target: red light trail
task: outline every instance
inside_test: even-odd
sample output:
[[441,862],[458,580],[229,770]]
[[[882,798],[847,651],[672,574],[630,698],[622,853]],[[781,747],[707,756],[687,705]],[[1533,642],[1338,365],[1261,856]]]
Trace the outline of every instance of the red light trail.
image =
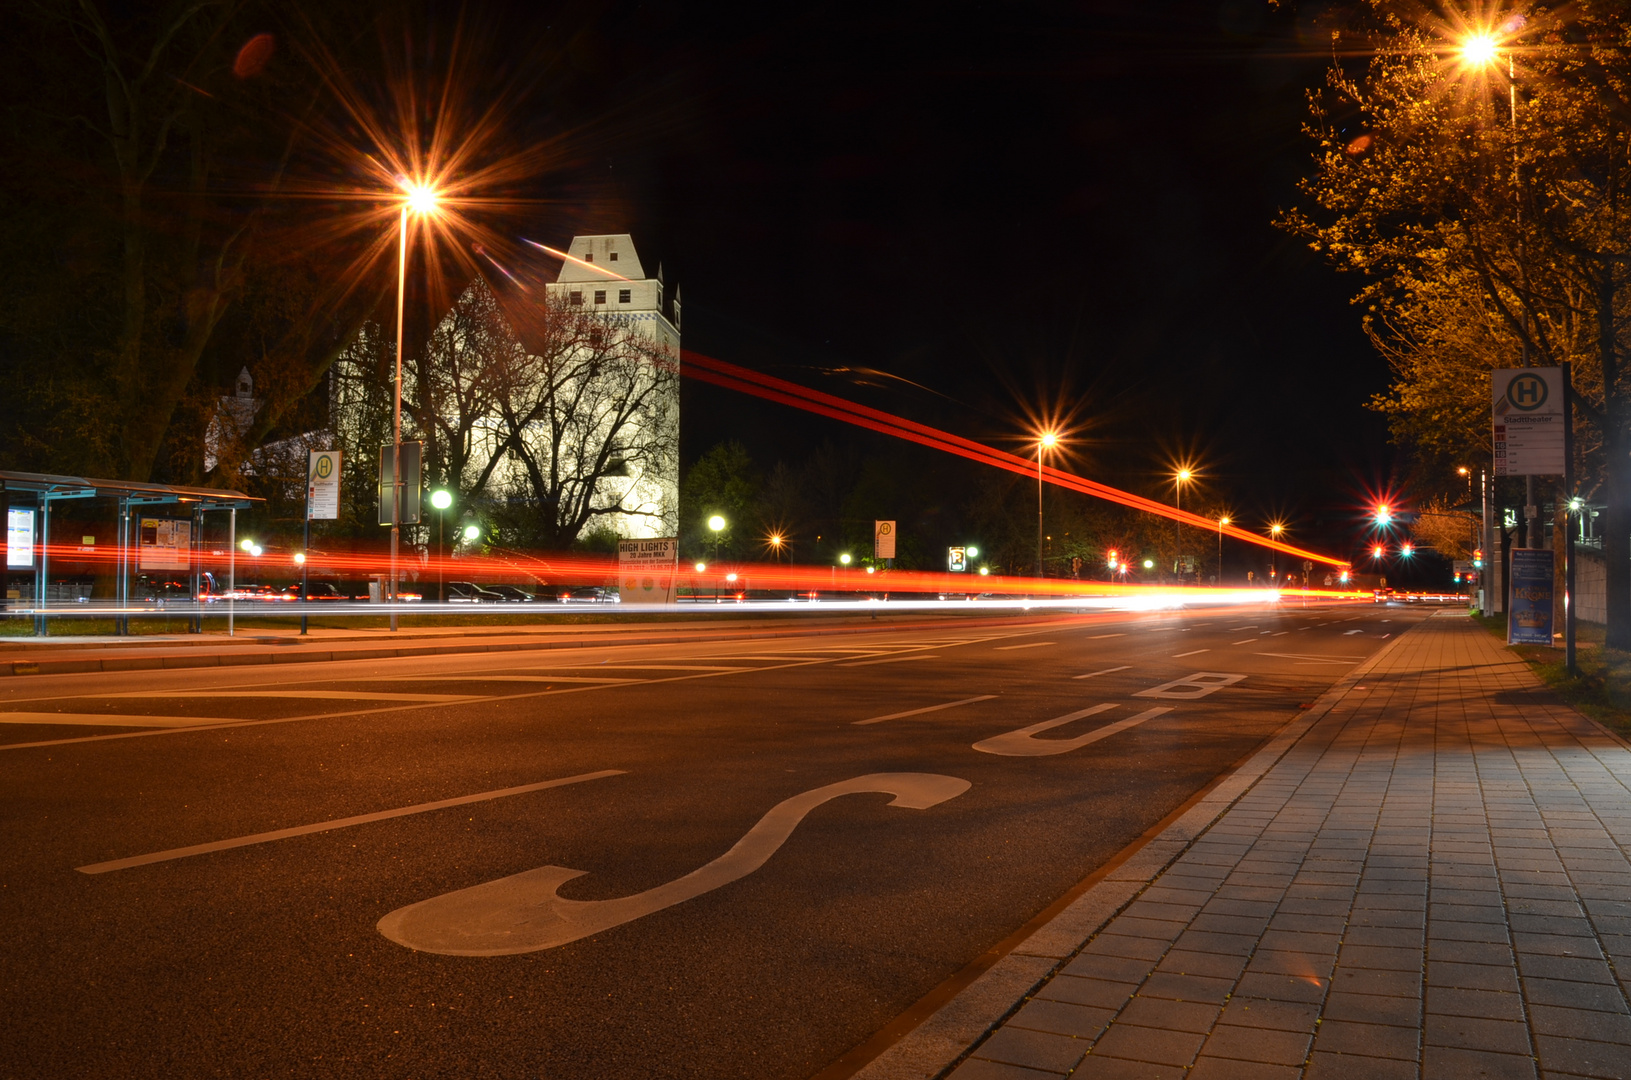
[[[918,443],[1029,477],[1038,474],[1036,461],[831,395],[686,350],[682,355],[682,373],[693,378]],[[1129,493],[1044,464],[1041,468],[1043,478],[1054,485],[1238,539],[1265,548],[1339,568],[1347,568],[1349,561],[1304,549]]]

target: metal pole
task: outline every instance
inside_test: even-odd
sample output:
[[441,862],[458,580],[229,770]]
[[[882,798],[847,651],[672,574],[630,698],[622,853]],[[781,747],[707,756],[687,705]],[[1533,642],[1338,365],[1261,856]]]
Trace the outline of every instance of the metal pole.
[[1218,529],[1218,565],[1216,577],[1216,583],[1220,588],[1222,585],[1222,522],[1220,518]]
[[306,486],[306,494],[303,536],[301,586],[300,600],[301,608],[300,635],[308,634],[309,573],[308,569],[310,540],[310,510],[311,480],[309,475]]
[[396,347],[393,410],[393,447],[390,579],[386,595],[390,608],[390,628],[394,633],[398,628],[396,606],[397,570],[401,515],[402,478],[401,473],[401,413],[406,264],[407,252],[408,206],[404,205],[401,211],[399,234],[399,274],[396,319]]
[[[1175,538],[1177,549],[1177,561],[1175,565],[1175,578],[1182,583],[1182,553],[1181,520],[1175,517]],[[1181,514],[1181,482],[1176,482],[1175,487],[1175,509]]]
[[1480,540],[1483,565],[1478,568],[1480,586],[1482,614],[1487,618],[1493,611],[1492,599],[1491,550],[1491,536],[1492,532],[1490,494],[1490,478],[1487,471],[1480,469],[1480,491],[1482,503],[1482,518]]
[[36,635],[41,636],[48,636],[48,622],[46,611],[48,604],[50,499],[48,494],[41,493],[40,500],[41,534],[39,567],[36,580],[37,609],[39,613],[36,617]]
[[1564,434],[1565,466],[1563,497],[1565,501],[1564,527],[1566,532],[1565,549],[1565,652],[1566,670],[1572,674],[1577,673],[1576,652],[1576,585],[1575,532],[1570,519],[1574,488],[1573,465],[1572,405],[1573,395],[1571,363],[1566,361],[1561,365],[1564,385]]
[[229,636],[233,636],[235,631],[235,571],[237,546],[236,541],[236,507],[231,507],[230,511],[229,536],[229,577],[227,594],[228,628]]
[[438,605],[445,604],[444,573],[445,547],[445,510],[438,509],[438,534],[437,557],[438,583]]
[[1043,552],[1043,492],[1042,459],[1043,448],[1039,440],[1037,455],[1037,491],[1038,513],[1037,548],[1037,576],[1040,580],[1044,575]]

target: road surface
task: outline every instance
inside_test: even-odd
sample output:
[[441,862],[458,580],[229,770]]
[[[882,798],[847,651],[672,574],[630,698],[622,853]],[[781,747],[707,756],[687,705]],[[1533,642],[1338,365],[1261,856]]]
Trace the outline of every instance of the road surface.
[[1242,758],[1320,693],[1427,611],[1392,606],[1285,606],[1243,610],[926,620],[921,627],[745,642],[6,679],[0,683],[0,807],[3,823],[0,1076],[302,1077],[805,1078],[818,1073],[1022,926]]

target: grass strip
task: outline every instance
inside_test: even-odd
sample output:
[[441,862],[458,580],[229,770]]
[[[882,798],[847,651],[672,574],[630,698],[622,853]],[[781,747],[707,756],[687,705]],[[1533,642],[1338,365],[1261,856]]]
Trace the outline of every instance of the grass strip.
[[[1622,734],[1631,734],[1631,653],[1604,647],[1605,627],[1580,621],[1577,625],[1577,672],[1572,674],[1565,668],[1564,648],[1533,645],[1504,646],[1525,661],[1539,678],[1566,704]],[[1507,630],[1506,614],[1485,616],[1474,613],[1473,618],[1504,643]]]

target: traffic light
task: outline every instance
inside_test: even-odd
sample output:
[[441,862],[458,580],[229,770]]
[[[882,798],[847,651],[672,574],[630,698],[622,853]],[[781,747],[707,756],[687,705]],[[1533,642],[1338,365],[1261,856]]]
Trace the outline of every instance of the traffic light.
[[1384,503],[1376,506],[1374,513],[1374,519],[1377,525],[1385,527],[1391,524],[1393,517],[1390,506]]
[[1116,550],[1110,550],[1108,553],[1108,567],[1113,570],[1117,568],[1119,561],[1119,552]]

